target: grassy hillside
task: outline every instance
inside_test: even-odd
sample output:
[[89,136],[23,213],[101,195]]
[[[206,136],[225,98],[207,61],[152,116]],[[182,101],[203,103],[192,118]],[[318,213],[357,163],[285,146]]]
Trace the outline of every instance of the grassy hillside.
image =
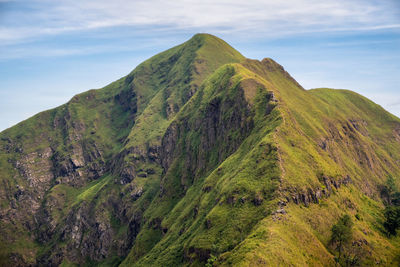
[[[395,265],[399,251],[399,238],[387,239],[382,226],[384,206],[380,200],[378,186],[383,184],[389,173],[398,177],[398,160],[399,143],[394,136],[400,121],[369,100],[350,91],[325,89],[307,91],[302,88],[277,64],[270,60],[259,62],[250,61],[234,66],[235,73],[225,87],[215,81],[228,66],[218,70],[190,101],[178,117],[186,123],[186,116],[199,117],[198,113],[188,114],[190,107],[201,110],[203,95],[214,95],[207,85],[211,83],[213,87],[226,89],[224,95],[229,95],[231,86],[243,91],[243,97],[251,107],[254,127],[235,152],[211,171],[197,178],[179,202],[171,209],[171,199],[158,200],[153,203],[158,209],[148,209],[149,216],[163,218],[157,244],[142,258],[135,248],[155,234],[153,229],[141,232],[133,249],[124,263],[128,266],[136,262],[137,266],[172,265],[201,265],[212,255],[217,256],[216,264],[240,266],[335,265],[332,250],[329,244],[330,232],[333,223],[344,213],[350,213],[355,221],[354,242],[361,242],[365,254],[362,265]],[[329,196],[322,193],[326,186],[323,181],[324,176],[339,184],[348,175],[352,183],[333,189]],[[277,100],[277,107],[270,113],[257,113],[269,111],[267,102],[260,103],[256,100],[267,99],[271,91]],[[180,168],[186,169],[188,165],[179,165],[174,168],[173,178],[182,177]],[[175,182],[170,190],[182,186]],[[187,145],[194,141],[185,139]],[[284,214],[275,212],[284,209]],[[317,201],[311,198],[317,194]]]
[[349,214],[354,222],[351,246],[361,257],[360,265],[396,266],[399,262],[400,238],[387,236],[383,227],[383,204],[381,189],[389,175],[395,177],[396,186],[400,189],[400,120],[369,100],[351,91],[328,89],[305,90],[278,64],[271,59],[249,60],[217,37],[199,33],[185,43],[150,58],[125,77],[99,90],[92,90],[76,96],[63,106],[44,112],[0,133],[0,263],[4,265],[129,266],[203,266],[207,263],[217,266],[334,266],[336,253],[330,241],[331,227],[344,214]]
[[[347,213],[354,216],[355,226],[354,242],[362,243],[363,258],[362,265],[380,264],[384,266],[398,264],[399,238],[387,239],[382,226],[384,207],[380,198],[379,186],[385,183],[389,174],[399,178],[399,144],[397,134],[400,120],[365,98],[353,92],[344,90],[322,89],[307,91],[301,88],[275,63],[265,59],[262,63],[253,62],[245,64],[268,81],[278,100],[278,108],[283,118],[283,123],[278,127],[276,136],[281,170],[281,182],[277,198],[283,203],[277,207],[285,209],[285,214],[279,214],[264,219],[253,230],[246,240],[232,251],[221,255],[220,264],[233,263],[238,266],[270,265],[323,266],[334,265],[332,250],[329,244],[330,232],[333,223],[343,214]],[[329,196],[325,195],[327,191],[324,179],[328,177],[338,183],[346,177],[350,177],[351,183],[333,190]],[[267,71],[260,70],[264,64]]]

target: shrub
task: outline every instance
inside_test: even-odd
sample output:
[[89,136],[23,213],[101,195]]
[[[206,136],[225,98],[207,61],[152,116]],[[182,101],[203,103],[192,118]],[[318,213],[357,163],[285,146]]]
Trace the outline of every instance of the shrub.
[[352,231],[353,223],[349,215],[345,214],[347,215],[342,216],[337,223],[332,226],[331,231],[331,244],[333,244],[338,252],[338,256],[337,261],[340,262],[341,257],[344,245],[348,244],[351,241],[352,237]]
[[385,217],[386,221],[384,222],[384,226],[389,235],[396,235],[397,231],[400,227],[400,206],[387,206],[385,210]]

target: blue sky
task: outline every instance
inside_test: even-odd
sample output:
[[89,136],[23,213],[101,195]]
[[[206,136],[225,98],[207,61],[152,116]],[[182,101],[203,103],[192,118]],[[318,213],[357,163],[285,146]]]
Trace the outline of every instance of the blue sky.
[[240,1],[232,0],[178,0],[172,1],[150,0],[145,1],[101,0],[94,1],[50,0],[0,0],[0,130],[5,129],[41,111],[58,106],[66,102],[75,94],[94,88],[100,88],[127,74],[141,62],[155,54],[185,41],[198,32],[211,33],[225,40],[247,57],[259,59],[269,56],[282,65],[304,88],[329,87],[351,89],[373,100],[395,115],[400,116],[400,0],[287,0],[283,1],[257,0]]

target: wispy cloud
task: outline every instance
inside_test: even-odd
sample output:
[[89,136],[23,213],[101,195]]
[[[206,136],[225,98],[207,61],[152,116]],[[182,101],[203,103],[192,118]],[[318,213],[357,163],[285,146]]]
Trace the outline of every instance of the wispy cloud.
[[387,105],[390,107],[400,107],[400,101],[396,101],[398,102],[394,102]]
[[40,0],[16,1],[4,3],[0,31],[0,41],[7,42],[19,41],[45,35],[58,34],[66,32],[81,31],[110,27],[127,26],[153,26],[162,25],[173,30],[190,29],[201,31],[226,32],[248,32],[269,34],[273,35],[308,31],[373,30],[399,28],[399,5],[396,0],[383,0],[379,1],[369,0],[291,0],[281,1],[251,0],[247,1],[237,0],[206,0],[202,1],[184,0],[167,1],[157,0],[138,0],[134,1],[114,0],[81,1],[63,0],[57,1]]
[[123,45],[82,45],[73,47],[51,46],[39,45],[41,46],[30,46],[24,45],[8,47],[7,53],[0,54],[0,63],[2,60],[17,59],[28,58],[32,57],[41,58],[58,57],[73,56],[77,56],[82,55],[87,56],[97,54],[107,53],[111,51],[126,52],[135,52],[144,51],[145,49],[153,47],[157,41],[154,38],[151,43],[135,44],[135,46]]

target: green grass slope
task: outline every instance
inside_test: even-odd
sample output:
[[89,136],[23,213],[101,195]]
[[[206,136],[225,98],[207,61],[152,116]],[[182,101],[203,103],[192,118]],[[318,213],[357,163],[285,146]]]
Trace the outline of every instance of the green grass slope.
[[[173,196],[156,199],[153,203],[156,207],[148,209],[150,219],[156,217],[161,221],[158,232],[151,229],[141,232],[131,253],[123,263],[127,266],[201,265],[212,255],[217,256],[216,265],[243,266],[306,266],[335,265],[332,249],[329,244],[331,225],[344,213],[351,214],[356,222],[353,242],[361,243],[364,256],[362,265],[396,265],[399,246],[399,238],[388,239],[382,228],[383,208],[378,187],[383,184],[388,175],[399,176],[399,154],[398,129],[400,120],[365,98],[350,91],[325,89],[307,91],[302,88],[277,64],[271,60],[267,59],[261,62],[249,61],[235,67],[235,73],[224,86],[213,80],[224,77],[221,73],[224,69],[217,71],[192,99],[177,117],[186,124],[191,121],[186,116],[199,117],[196,112],[189,114],[190,107],[198,105],[194,110],[202,110],[201,106],[207,106],[202,96],[215,94],[207,85],[212,84],[217,88],[224,87],[228,96],[231,88],[238,82],[243,90],[243,97],[252,108],[254,127],[235,152],[221,163],[215,164],[209,162],[206,166],[212,166],[210,172],[200,172],[181,199],[176,201],[176,189],[182,187],[182,174],[188,166],[184,158],[178,158],[178,162],[166,176],[172,185],[168,190],[175,190]],[[253,103],[272,91],[278,103],[276,109],[259,120],[254,120],[258,111],[268,110],[265,102],[258,106]],[[320,192],[327,188],[322,179],[326,177],[340,184],[347,175],[352,183],[333,189],[329,195]],[[191,132],[185,140],[186,145],[196,143],[196,134]],[[150,240],[157,245],[143,245],[151,251],[143,255],[142,245]],[[277,151],[272,157],[259,157],[268,150]],[[273,212],[284,207],[285,214]],[[262,146],[262,141],[269,145],[267,150]],[[229,166],[227,173],[223,171],[225,166]],[[315,201],[311,198],[315,195],[319,198]],[[214,158],[211,153],[207,158]],[[159,237],[151,239],[155,234]],[[301,200],[303,194],[305,201]]]
[[[55,109],[43,112],[4,131],[0,135],[0,145],[1,149],[0,158],[0,179],[2,185],[0,189],[0,198],[2,210],[1,226],[1,243],[5,247],[1,250],[2,258],[6,261],[10,254],[16,254],[17,262],[33,263],[35,256],[42,244],[38,243],[35,230],[39,224],[37,216],[51,194],[56,191],[63,191],[58,200],[61,211],[55,211],[51,216],[54,224],[62,223],[64,218],[59,215],[69,210],[71,206],[64,206],[63,202],[73,204],[76,200],[76,187],[84,187],[92,180],[102,175],[104,167],[111,159],[113,154],[123,148],[119,140],[125,138],[128,133],[125,128],[129,128],[131,114],[113,97],[119,94],[125,85],[123,78],[100,90],[92,90],[76,96],[68,103]],[[63,177],[70,166],[70,176],[75,176],[76,180]],[[95,151],[101,155],[93,155],[88,151]],[[76,166],[71,167],[71,161],[75,161]]]
[[129,134],[127,147],[138,145],[138,146],[154,142],[157,144],[172,119],[176,113],[194,93],[205,78],[216,70],[220,66],[226,63],[238,62],[244,59],[242,55],[220,39],[208,34],[197,34],[187,42],[157,55],[141,64],[131,75],[140,77],[140,81],[135,81],[133,86],[137,87],[138,95],[146,97],[146,94],[152,93],[151,98],[148,105],[142,110],[140,103],[138,108],[140,114],[137,119],[135,125]]
[[[235,152],[221,163],[207,162],[211,172],[197,172],[192,179],[192,184],[182,181],[188,166],[184,158],[178,158],[178,163],[172,167],[173,174],[166,173],[166,179],[170,179],[171,186],[167,192],[175,190],[173,196],[156,199],[147,211],[150,222],[156,218],[161,221],[158,231],[151,228],[140,233],[131,253],[125,261],[125,265],[151,266],[200,264],[213,255],[219,256],[216,264],[240,266],[315,265],[334,265],[332,252],[328,242],[332,223],[345,212],[358,216],[355,241],[361,241],[367,244],[363,248],[368,255],[362,262],[369,265],[378,262],[385,265],[395,264],[399,239],[386,239],[381,227],[383,206],[379,197],[378,185],[383,184],[388,174],[398,175],[397,158],[399,147],[396,130],[399,125],[399,120],[368,100],[350,91],[326,89],[305,91],[277,64],[270,60],[259,62],[251,61],[235,66],[235,73],[228,82],[221,83],[228,66],[217,71],[201,88],[177,117],[186,124],[191,121],[188,117],[199,118],[203,106],[207,106],[208,95],[215,96],[214,91],[209,89],[211,83],[214,89],[223,87],[229,96],[230,88],[238,83],[243,90],[243,97],[251,106],[256,99],[265,98],[266,93],[272,91],[279,102],[276,110],[254,121],[254,127]],[[333,195],[320,198],[317,203],[293,204],[292,198],[309,191],[318,192],[325,187],[321,179],[325,176],[339,182],[345,176],[351,177],[352,184],[333,191]],[[272,158],[260,160],[258,155],[251,150],[260,148],[245,140],[269,140],[269,145],[279,151]],[[200,136],[194,132],[186,135],[185,145],[200,144],[205,141],[195,141]],[[287,215],[270,215],[278,206],[277,201],[285,202]],[[252,106],[252,116],[257,117],[257,110],[265,111],[268,106],[265,102],[258,106]],[[180,200],[176,200],[176,189],[189,187]],[[226,176],[217,175],[225,165],[230,166]],[[260,206],[255,205],[255,199],[263,200]],[[151,251],[143,256],[143,247]],[[217,188],[224,183],[226,191]],[[267,163],[271,164],[267,168],[258,162]],[[241,179],[233,179],[239,171]],[[274,135],[264,131],[267,126]],[[207,159],[219,158],[208,154]],[[198,151],[195,145],[189,151]],[[190,115],[190,107],[195,107]],[[235,180],[231,184],[225,180]],[[212,192],[212,198],[206,198]],[[270,123],[278,118],[277,123]]]
[[[269,202],[279,179],[279,169],[276,163],[277,156],[272,140],[273,129],[280,123],[279,113],[274,112],[270,114],[264,109],[268,103],[268,92],[262,87],[256,88],[257,93],[254,97],[254,104],[250,106],[245,99],[241,76],[237,74],[238,65],[226,65],[217,70],[204,84],[178,115],[174,125],[179,125],[182,140],[173,154],[176,159],[171,164],[162,182],[165,194],[155,199],[145,214],[147,221],[161,220],[160,229],[145,227],[139,235],[131,253],[123,263],[128,266],[136,262],[137,266],[166,265],[180,265],[186,262],[194,261],[198,264],[207,259],[211,253],[221,253],[234,247],[242,240],[257,221],[268,213]],[[224,129],[224,121],[229,122],[227,130],[220,135],[214,132],[216,140],[201,140],[210,128],[209,119],[217,123],[217,129]],[[214,110],[210,113],[210,109],[216,106],[221,109],[218,118],[213,118]],[[247,132],[240,133],[241,128],[235,127],[233,120],[240,117],[237,121]],[[187,175],[187,169],[196,164],[194,170]],[[149,244],[155,234],[157,243]],[[254,129],[254,125],[262,121],[263,125]],[[151,250],[143,256],[143,247]],[[238,107],[229,104],[242,102]],[[226,137],[226,140],[218,140],[218,137]],[[247,176],[253,176],[254,180],[248,180]],[[194,158],[189,162],[185,157]],[[231,156],[228,151],[233,147],[238,147],[231,150]],[[199,164],[203,158],[207,162]],[[244,140],[236,145],[237,140]],[[215,150],[223,146],[221,151]],[[248,126],[242,125],[248,122]]]
[[[248,239],[232,251],[221,255],[219,261],[222,265],[249,266],[265,265],[272,266],[285,266],[289,265],[302,266],[323,266],[335,265],[329,244],[331,226],[341,215],[347,213],[353,216],[356,228],[353,243],[362,244],[363,255],[361,265],[371,265],[380,264],[385,266],[398,264],[399,238],[388,239],[382,228],[383,214],[384,207],[380,198],[379,186],[383,184],[388,176],[399,177],[399,155],[400,147],[398,132],[400,120],[369,100],[353,92],[345,90],[321,89],[306,91],[287,75],[280,66],[270,60],[264,60],[260,62],[250,62],[245,65],[268,81],[278,100],[278,107],[283,118],[283,122],[278,128],[276,139],[281,170],[281,182],[277,198],[285,205],[278,205],[288,213],[265,218],[253,230]],[[331,195],[325,197],[326,187],[323,177],[328,177],[338,183],[348,175],[351,179],[351,184],[334,189]],[[321,196],[316,200],[311,198]],[[300,205],[295,204],[299,200]]]
[[[7,264],[10,260],[15,264],[29,264],[35,262],[38,257],[51,258],[55,254],[62,254],[72,249],[59,240],[66,219],[80,207],[88,204],[97,205],[107,200],[110,192],[118,195],[144,191],[143,197],[134,204],[130,203],[127,214],[131,214],[136,210],[144,210],[159,187],[160,167],[154,166],[153,175],[147,179],[137,179],[128,186],[114,186],[119,183],[118,170],[121,164],[120,159],[124,152],[131,147],[147,147],[149,143],[158,141],[175,114],[195,92],[200,82],[218,67],[229,62],[239,62],[244,57],[220,39],[206,34],[198,34],[187,42],[155,56],[141,64],[127,76],[99,90],[91,90],[73,97],[68,103],[55,109],[43,112],[5,131],[0,134],[0,178],[2,186],[0,190],[1,216],[1,261]],[[126,240],[130,230],[123,226],[115,228],[115,234]],[[106,210],[101,221],[111,225],[114,211]],[[82,256],[74,257],[69,262],[82,262]],[[123,254],[126,252],[112,252],[111,254]],[[131,201],[128,197],[120,202]],[[108,204],[107,209],[115,209]]]
[[247,59],[219,38],[206,34],[198,34],[185,43],[157,55],[142,63],[127,76],[99,90],[92,90],[76,96],[63,106],[43,112],[0,133],[0,265],[125,266],[203,266],[207,263],[216,266],[335,266],[334,251],[329,242],[331,226],[344,214],[349,214],[354,220],[353,243],[362,254],[360,265],[396,266],[399,262],[400,238],[386,236],[382,225],[384,205],[379,190],[391,174],[400,189],[400,164],[400,120],[369,100],[351,91],[328,89],[305,90],[278,64],[269,58],[261,61]]

